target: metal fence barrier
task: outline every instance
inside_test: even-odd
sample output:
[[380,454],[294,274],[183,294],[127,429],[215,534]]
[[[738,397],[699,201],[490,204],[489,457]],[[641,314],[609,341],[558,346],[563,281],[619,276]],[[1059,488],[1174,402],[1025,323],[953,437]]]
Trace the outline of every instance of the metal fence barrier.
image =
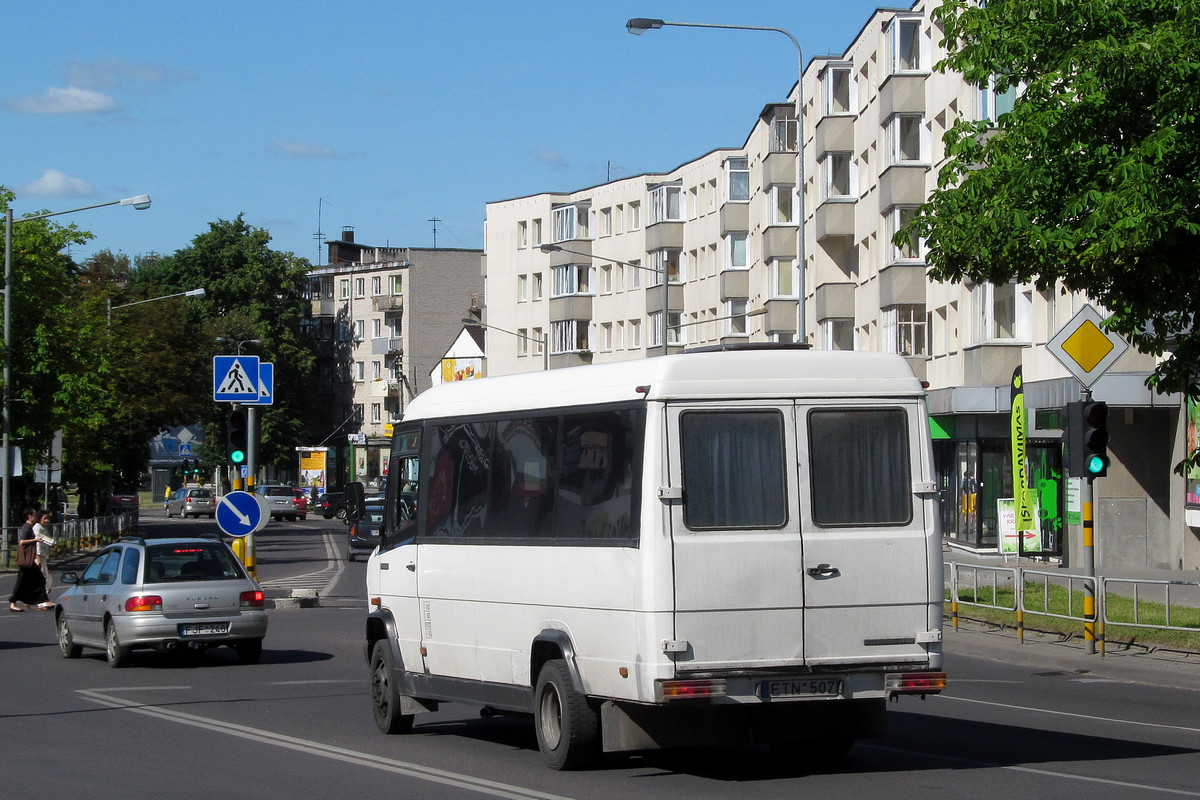
[[[50,525],[49,530],[56,543],[51,547],[51,558],[65,556],[105,545],[124,535],[136,535],[138,528],[138,515],[132,511],[120,514],[100,516],[87,519],[76,519]],[[11,567],[16,564],[17,530],[12,530],[9,537],[10,547],[0,554],[0,566]]]
[[[1172,612],[1182,609],[1194,609],[1200,606],[1200,581],[1177,581],[1117,578],[1101,578],[1102,600],[1102,621],[1107,626],[1121,626],[1192,632],[1199,631],[1195,626],[1181,626],[1173,624]],[[1148,587],[1161,587],[1161,600],[1146,601],[1161,603],[1164,608],[1163,622],[1149,622],[1143,619],[1141,600],[1142,591]],[[1133,621],[1122,621],[1114,619],[1110,613],[1110,595],[1131,597],[1133,606]],[[1113,591],[1109,586],[1131,587],[1131,592]],[[1180,598],[1179,594],[1186,591],[1190,594],[1190,598]],[[1172,591],[1176,593],[1172,601]]]

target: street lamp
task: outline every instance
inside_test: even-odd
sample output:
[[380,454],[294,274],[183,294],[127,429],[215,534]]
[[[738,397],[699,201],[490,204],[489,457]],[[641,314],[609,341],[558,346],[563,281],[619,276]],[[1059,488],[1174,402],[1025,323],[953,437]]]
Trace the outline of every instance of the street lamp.
[[[241,349],[243,345],[248,344],[260,345],[263,343],[258,339],[248,339],[246,340],[242,340],[237,342],[237,355],[241,356]],[[222,343],[231,343],[233,340],[223,337],[217,337],[215,342]]]
[[660,19],[634,18],[627,21],[627,31],[634,35],[640,35],[648,30],[656,30],[666,26],[776,32],[785,35],[796,48],[798,60],[798,77],[796,89],[795,114],[797,124],[796,141],[796,189],[799,208],[797,212],[797,247],[799,294],[797,317],[797,336],[800,344],[806,343],[805,278],[806,270],[804,224],[805,206],[804,202],[803,115],[803,74],[804,68],[802,50],[798,40],[788,31],[775,27],[673,22],[668,22]]
[[202,288],[198,288],[182,292],[154,297],[128,303],[116,305],[112,305],[111,297],[107,299],[107,315],[109,327],[111,325],[111,312],[114,310],[136,305],[179,297],[204,297],[206,294],[206,289]]
[[[662,328],[661,332],[663,355],[669,355],[669,344],[667,334],[667,320],[669,308],[669,284],[665,269],[660,270],[644,265],[612,259],[604,258],[603,261],[607,261],[635,269],[650,272],[660,276],[662,283]],[[591,259],[594,254],[564,248],[555,244],[542,244],[539,248],[543,253],[560,252],[586,257]]]
[[762,316],[768,313],[768,309],[763,307],[738,315],[729,315],[680,323],[669,327],[673,329],[677,329],[705,324],[722,321]]
[[[470,326],[480,327],[505,333],[527,341],[532,338],[528,336],[485,323],[472,317],[463,317],[461,320],[462,324]],[[549,354],[548,333],[543,333],[542,339],[543,361],[543,370],[549,370]]]
[[17,224],[114,205],[131,206],[137,210],[144,210],[150,208],[151,202],[149,195],[143,195],[57,212],[50,212],[27,216],[14,221],[11,205],[5,208],[4,294],[3,335],[4,350],[3,363],[3,414],[1,450],[3,462],[0,477],[0,515],[0,527],[3,531],[3,550],[0,556],[7,560],[8,546],[8,532],[10,521],[10,479],[12,463],[10,448],[11,418],[10,410],[11,396],[11,339],[12,273],[12,227]]

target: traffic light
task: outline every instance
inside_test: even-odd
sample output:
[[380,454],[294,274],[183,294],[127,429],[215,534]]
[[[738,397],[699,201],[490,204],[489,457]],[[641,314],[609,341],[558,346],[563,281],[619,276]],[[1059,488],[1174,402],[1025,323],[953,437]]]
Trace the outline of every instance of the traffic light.
[[246,452],[248,444],[248,425],[247,410],[234,405],[227,414],[226,425],[226,447],[230,462],[237,466],[245,463],[247,457]]
[[1107,403],[1098,401],[1077,401],[1068,404],[1064,409],[1067,420],[1067,430],[1064,436],[1068,451],[1068,474],[1072,477],[1092,478],[1106,476],[1110,459],[1107,453],[1109,437],[1107,426],[1108,408]]

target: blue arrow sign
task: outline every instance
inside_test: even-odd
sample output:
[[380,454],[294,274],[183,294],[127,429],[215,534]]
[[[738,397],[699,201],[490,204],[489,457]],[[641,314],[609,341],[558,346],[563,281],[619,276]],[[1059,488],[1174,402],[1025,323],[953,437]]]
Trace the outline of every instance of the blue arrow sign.
[[252,402],[246,402],[245,405],[273,405],[274,375],[274,363],[260,362],[258,375],[259,391],[258,399]]
[[246,355],[233,356],[213,356],[213,398],[215,402],[224,402],[247,403],[258,402],[260,394],[259,381],[259,357]]
[[262,528],[266,518],[257,497],[252,493],[241,491],[234,491],[223,496],[216,510],[216,522],[223,532],[234,537],[246,536]]

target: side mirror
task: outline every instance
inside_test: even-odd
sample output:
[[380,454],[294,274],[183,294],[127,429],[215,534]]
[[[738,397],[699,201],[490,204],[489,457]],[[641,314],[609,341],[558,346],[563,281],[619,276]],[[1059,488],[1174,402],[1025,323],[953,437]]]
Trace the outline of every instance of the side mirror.
[[345,491],[344,504],[346,513],[345,518],[347,522],[360,521],[363,516],[363,510],[365,506],[365,488],[363,483],[359,482],[355,482],[348,485]]
[[76,584],[79,580],[77,574],[72,571],[61,573],[59,577],[59,582],[63,584]]

